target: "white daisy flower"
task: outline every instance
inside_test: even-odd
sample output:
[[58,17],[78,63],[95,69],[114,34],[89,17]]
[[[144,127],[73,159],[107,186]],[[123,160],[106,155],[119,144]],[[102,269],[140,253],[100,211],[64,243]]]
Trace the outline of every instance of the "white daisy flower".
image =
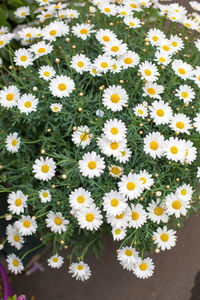
[[34,164],[33,166],[33,170],[34,176],[35,178],[40,180],[47,181],[51,179],[51,178],[55,176],[55,174],[56,164],[52,158],[47,157],[44,159],[41,155],[40,159],[36,159]]
[[176,218],[179,218],[181,215],[186,216],[187,212],[187,211],[190,207],[189,202],[188,200],[183,200],[179,198],[178,198],[177,194],[171,193],[169,194],[168,194],[165,200],[165,204],[167,208],[167,210],[166,211],[168,215],[175,215]]
[[18,231],[13,225],[9,224],[6,229],[7,239],[10,245],[14,247],[18,250],[20,250],[22,248],[24,241],[24,240],[22,236]]
[[114,141],[114,142],[109,140],[102,134],[100,138],[97,138],[97,144],[99,147],[102,153],[108,156],[114,155],[112,156],[117,157],[118,157],[121,152],[122,151],[123,151],[126,146],[126,141],[125,139],[121,141],[118,142]]
[[100,3],[98,7],[100,11],[106,15],[111,16],[115,16],[117,12],[116,6],[117,5],[111,4],[107,1],[108,2],[102,1],[104,2]]
[[129,161],[130,158],[132,154],[131,150],[129,148],[125,147],[123,151],[120,151],[117,157],[114,158],[121,163],[127,163],[125,162]]
[[104,123],[103,133],[105,134],[106,138],[112,141],[118,142],[124,140],[126,136],[126,130],[127,132],[126,125],[122,121],[115,118],[116,119],[113,119],[107,120],[105,124]]
[[77,73],[82,74],[83,74],[83,72],[89,71],[91,62],[90,63],[90,59],[83,54],[76,54],[76,55],[72,57],[71,64],[71,68],[75,69]]
[[19,99],[20,95],[19,91],[17,87],[13,85],[11,85],[7,87],[4,87],[4,89],[0,91],[0,105],[4,107],[9,108],[16,106]]
[[159,133],[161,132],[151,132],[153,133],[149,133],[146,137],[145,135],[144,142],[144,151],[145,153],[150,155],[151,156],[155,159],[156,157],[160,158],[164,153],[164,136]]
[[185,80],[188,79],[190,79],[192,75],[192,72],[193,70],[191,65],[179,59],[174,59],[176,60],[173,60],[172,64],[172,68],[174,71],[176,75]]
[[98,72],[106,73],[107,71],[112,69],[112,65],[113,65],[115,61],[111,58],[112,57],[106,54],[102,55],[100,55],[93,61],[94,66]]
[[200,11],[200,3],[196,1],[190,1],[189,3],[191,7],[195,10]]
[[120,73],[122,70],[122,64],[120,60],[116,59],[117,60],[113,59],[113,62],[111,63],[113,63],[111,67],[110,72],[114,74],[116,73]]
[[81,146],[83,149],[91,143],[91,139],[92,139],[89,128],[86,126],[78,126],[76,130],[76,131],[73,132],[72,136],[72,140],[77,147]]
[[72,32],[75,36],[84,40],[86,40],[90,35],[93,31],[91,30],[93,26],[89,24],[85,23],[81,23],[83,24],[77,24],[72,27]]
[[27,199],[27,195],[26,197],[20,189],[19,191],[15,192],[13,192],[9,193],[7,202],[8,202],[9,205],[8,208],[13,214],[17,214],[18,215],[22,213],[24,213],[24,208],[28,207],[27,206],[27,202],[26,204]]
[[180,85],[178,89],[174,90],[176,91],[175,96],[177,96],[179,99],[184,101],[184,103],[188,103],[195,99],[195,93],[192,87],[188,85]]
[[135,12],[136,11],[141,11],[142,9],[141,10],[141,6],[137,1],[137,0],[136,1],[132,0],[126,0],[126,4],[131,10]]
[[48,66],[41,66],[39,70],[38,69],[39,77],[41,78],[47,81],[48,81],[53,77],[54,77],[56,73],[54,69],[52,67]]
[[118,56],[124,55],[127,51],[127,44],[123,43],[123,41],[121,40],[116,40],[118,39],[114,40],[105,44],[103,47],[103,51],[106,52],[107,55]]
[[117,8],[117,16],[120,17],[124,18],[129,16],[132,15],[132,10],[130,9],[131,8],[125,5],[119,5]]
[[158,29],[152,28],[152,30],[151,28],[147,34],[147,38],[151,44],[152,45],[158,46],[162,40],[166,38],[165,34],[160,30]]
[[4,34],[0,35],[0,49],[7,45],[9,43],[11,43],[9,42],[13,39],[14,35],[10,33],[6,33],[8,34]]
[[9,28],[6,26],[1,26],[0,29],[0,35],[1,35],[5,34],[9,32]]
[[194,120],[194,123],[193,124],[197,131],[200,133],[200,113],[197,113],[193,120]]
[[152,82],[156,81],[158,78],[159,73],[157,67],[154,63],[146,61],[144,62],[142,62],[139,66],[139,70],[138,70],[141,74],[141,78],[146,80]]
[[131,215],[131,211],[129,207],[127,206],[125,210],[120,214],[115,216],[113,215],[111,215],[107,213],[106,216],[107,222],[109,225],[110,223],[112,227],[114,227],[127,228],[128,224],[129,220],[130,222]]
[[139,174],[138,173],[139,179],[140,180],[142,184],[144,189],[148,189],[148,191],[153,184],[154,184],[154,179],[153,181],[152,175],[145,170],[141,170]]
[[51,211],[50,210],[45,221],[46,221],[46,226],[49,227],[52,232],[61,234],[61,233],[66,231],[67,230],[67,226],[69,223],[69,221],[65,219],[64,218],[60,212],[55,213]]
[[173,114],[175,115],[171,118],[169,126],[170,126],[170,128],[176,132],[190,134],[190,131],[188,130],[192,129],[192,126],[190,122],[191,122],[189,118],[184,114],[180,113],[178,114]]
[[54,47],[50,44],[46,44],[44,41],[40,41],[42,42],[39,42],[35,44],[30,47],[30,51],[34,53],[36,58],[46,55],[52,52],[53,48]]
[[113,240],[120,241],[118,240],[123,240],[126,236],[126,229],[118,227],[113,227],[112,230]]
[[119,56],[119,61],[121,62],[123,69],[126,69],[130,67],[134,67],[139,64],[140,59],[139,55],[136,52],[129,50],[123,55]]
[[130,16],[126,16],[123,21],[124,21],[125,24],[130,28],[140,28],[142,26],[141,23],[140,19],[135,17]]
[[45,6],[50,3],[54,1],[52,0],[36,0],[37,2],[40,6],[44,6],[45,4]]
[[177,35],[170,35],[170,45],[174,52],[182,50],[184,48],[184,44],[182,39]]
[[194,81],[198,86],[199,88],[200,86],[200,67],[199,66],[195,66],[197,67],[193,70],[192,74],[192,78]]
[[110,215],[115,215],[113,216],[119,215],[126,209],[127,205],[126,201],[128,200],[126,199],[116,191],[112,190],[111,191],[105,194],[103,198],[103,203],[104,211]]
[[73,80],[69,77],[64,75],[57,75],[55,78],[51,79],[49,87],[50,91],[51,92],[53,96],[60,97],[58,98],[68,97],[75,88],[75,84]]
[[91,197],[91,193],[87,190],[81,187],[80,187],[71,192],[69,196],[69,202],[72,209],[78,210],[83,207],[91,207],[89,206],[93,203],[93,199]]
[[60,103],[52,103],[50,106],[51,110],[54,112],[60,112],[62,109],[63,105]]
[[18,152],[18,151],[20,147],[20,145],[21,141],[19,136],[18,138],[18,133],[16,132],[12,133],[10,133],[6,138],[5,142],[7,151],[14,153]]
[[97,70],[96,66],[93,64],[91,64],[90,67],[89,71],[90,73],[93,77],[98,76],[102,76],[102,75],[101,71]]
[[171,108],[168,103],[163,102],[165,101],[159,100],[161,101],[154,101],[150,107],[149,105],[150,115],[156,125],[167,124],[169,123],[172,117],[172,113],[173,113]]
[[73,19],[74,19],[78,18],[80,14],[77,10],[73,9],[66,9],[65,11],[68,18]]
[[105,166],[104,158],[103,158],[95,152],[93,151],[91,152],[85,153],[82,158],[82,160],[79,160],[79,169],[82,175],[86,177],[92,178],[102,176],[100,175],[104,172]]
[[78,262],[80,263],[72,263],[69,268],[69,273],[71,273],[73,278],[77,278],[75,279],[78,280],[84,281],[88,279],[91,275],[91,271],[89,265],[85,263],[82,261]]
[[120,182],[118,182],[119,192],[124,196],[131,200],[139,197],[143,191],[144,189],[138,175],[136,174],[129,173],[126,177],[126,175],[123,175]]
[[98,41],[102,44],[104,45],[117,39],[117,37],[115,33],[109,29],[101,29],[98,31],[97,32],[95,36]]
[[173,47],[172,49],[170,41],[166,38],[166,39],[161,40],[158,46],[158,49],[163,52],[168,54],[172,54],[173,52]]
[[170,64],[172,60],[171,58],[171,54],[167,52],[163,51],[156,51],[155,54],[155,60],[159,65],[163,65],[166,66]]
[[177,162],[179,161],[183,163],[185,159],[185,154],[186,152],[184,140],[179,139],[176,137],[177,138],[170,137],[169,140],[165,140],[164,145],[164,154],[166,155],[167,159],[172,160]]
[[23,271],[24,267],[21,260],[14,254],[9,254],[6,259],[6,260],[8,264],[8,270],[15,274],[19,274]]
[[137,116],[142,118],[143,119],[148,116],[148,110],[147,103],[145,102],[141,103],[143,104],[139,104],[133,108],[134,114]]
[[102,220],[103,218],[99,209],[94,204],[89,207],[90,208],[84,207],[80,210],[77,211],[77,217],[80,228],[93,231],[94,230],[98,230],[101,225],[103,222]]
[[61,21],[54,21],[49,24],[50,25],[45,26],[42,30],[42,35],[45,40],[54,41],[55,41],[57,37],[60,37],[68,34],[69,32],[69,26],[63,22]]
[[24,19],[29,15],[30,15],[30,8],[27,6],[22,6],[18,8],[17,8],[15,12],[14,13],[15,16],[19,18]]
[[147,214],[142,205],[138,203],[139,204],[132,204],[131,207],[131,217],[129,223],[129,227],[133,228],[137,228],[137,229],[141,227],[146,223],[147,215]]
[[196,159],[197,155],[197,148],[193,146],[193,142],[192,142],[188,140],[189,141],[185,141],[185,152],[186,150],[185,155],[185,163],[190,164]]
[[159,199],[158,199],[155,201],[152,200],[149,204],[147,208],[147,215],[149,219],[155,223],[160,224],[160,222],[167,223],[169,218],[167,213],[166,212],[165,207],[165,203],[164,203]]
[[177,188],[175,193],[178,198],[184,201],[188,201],[192,200],[193,189],[191,185],[187,184],[183,184],[183,185]]
[[150,98],[162,100],[161,99],[160,93],[161,95],[164,91],[164,87],[161,85],[159,85],[155,83],[150,82],[146,82],[144,87],[143,88],[144,93],[141,95],[145,96],[149,96]]
[[144,279],[151,277],[153,274],[154,269],[155,267],[153,262],[151,258],[148,257],[148,258],[143,259],[139,257],[136,264],[135,269],[134,267],[133,272],[137,278]]
[[200,167],[198,167],[197,170],[197,178],[200,178]]
[[121,111],[123,108],[128,102],[128,95],[126,91],[120,86],[116,86],[114,85],[104,90],[103,95],[103,100],[102,98],[103,104],[103,105],[115,112],[116,111]]
[[22,216],[21,219],[20,219],[14,223],[14,225],[19,232],[22,236],[27,236],[31,235],[36,232],[37,228],[37,224],[35,220],[29,216]]
[[168,250],[175,246],[177,238],[175,234],[177,233],[174,230],[170,229],[168,231],[167,226],[165,226],[162,228],[159,227],[153,234],[153,235],[155,238],[154,244],[157,244],[158,247],[162,249],[160,250]]
[[34,95],[30,94],[24,94],[23,97],[22,95],[18,101],[18,105],[17,103],[18,109],[19,109],[21,113],[25,113],[27,115],[32,112],[35,111],[37,111],[38,100]]
[[133,247],[129,247],[127,246],[118,250],[117,258],[120,263],[124,269],[131,271],[133,271],[133,270],[138,259],[138,253]]
[[39,191],[39,197],[42,203],[46,203],[51,201],[52,197],[52,196],[49,190],[45,189],[45,190],[43,189]]
[[23,48],[21,48],[17,50],[14,53],[14,59],[13,59],[16,65],[19,66],[23,66],[25,68],[33,64],[34,59],[33,55],[30,51],[30,50]]
[[198,24],[192,19],[189,19],[186,15],[186,17],[182,19],[182,23],[186,28],[196,30],[198,28]]
[[51,257],[47,259],[48,265],[49,266],[52,268],[59,268],[63,265],[64,261],[64,258],[63,257],[58,255],[57,253],[56,255],[54,255]]
[[112,165],[110,166],[109,167],[109,175],[111,175],[113,177],[118,178],[122,176],[124,172],[124,168],[120,167],[121,166]]

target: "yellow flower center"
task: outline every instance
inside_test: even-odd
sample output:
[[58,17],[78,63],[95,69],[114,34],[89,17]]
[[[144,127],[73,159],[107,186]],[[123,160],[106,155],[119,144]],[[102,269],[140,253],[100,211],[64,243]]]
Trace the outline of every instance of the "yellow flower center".
[[121,15],[127,15],[127,12],[123,11],[121,11]]
[[164,62],[167,60],[163,57],[161,57],[160,56],[159,61],[163,63]]
[[156,114],[160,117],[162,117],[164,115],[164,111],[162,109],[158,109],[156,112]]
[[124,216],[124,212],[120,213],[122,214],[116,215],[117,220],[118,219],[122,219]]
[[101,65],[102,68],[107,68],[108,67],[108,63],[106,62],[102,62]]
[[25,62],[27,60],[27,56],[24,55],[23,54],[20,58],[21,61]]
[[11,93],[7,94],[6,98],[8,101],[12,101],[14,97],[15,96]]
[[46,164],[45,164],[41,167],[41,171],[44,173],[48,173],[49,169],[49,166]]
[[165,45],[161,48],[163,48],[163,50],[168,51],[170,50],[169,46]]
[[152,141],[151,143],[150,141],[150,149],[155,150],[157,150],[158,146],[159,146],[157,142],[156,141]]
[[0,45],[1,47],[4,43],[4,41],[2,40],[0,40]]
[[152,39],[155,43],[158,39],[158,37],[157,36],[153,36]]
[[83,133],[80,135],[80,140],[82,141],[86,141],[87,139],[87,134]]
[[43,53],[47,50],[44,48],[39,48],[38,51],[39,53]]
[[120,169],[116,166],[112,168],[111,171],[113,174],[118,175],[120,173]]
[[140,109],[139,108],[138,113],[141,115],[143,115],[143,111]]
[[108,36],[104,36],[102,37],[103,41],[108,42],[110,41],[110,38]]
[[198,80],[200,81],[200,76],[198,76]]
[[48,197],[48,193],[47,192],[43,192],[42,195],[45,199],[46,198]]
[[45,16],[43,17],[47,18],[51,17],[51,14],[45,14]]
[[119,203],[118,199],[115,198],[111,200],[110,203],[112,207],[117,207]]
[[140,181],[142,181],[142,184],[145,184],[146,182],[146,180],[143,176],[142,178],[141,176]]
[[52,36],[53,36],[57,34],[57,31],[56,30],[52,30],[48,33]]
[[32,104],[31,101],[26,101],[24,104],[24,105],[26,108],[30,108]]
[[83,266],[82,265],[78,265],[77,268],[79,270],[83,270]]
[[171,153],[173,154],[177,154],[178,152],[178,148],[176,146],[172,146],[170,149]]
[[185,127],[183,122],[177,122],[176,125],[177,128],[182,129]]
[[126,188],[127,186],[127,189],[131,191],[135,189],[135,184],[132,182],[128,182]]
[[184,91],[184,92],[181,93],[181,95],[183,98],[187,98],[188,97],[188,93]]
[[77,202],[81,204],[84,203],[85,199],[83,196],[78,196],[77,198]]
[[148,88],[147,91],[150,95],[154,95],[156,92],[154,88]]
[[108,13],[111,11],[110,8],[104,8],[104,11]]
[[177,47],[178,43],[177,45],[177,42],[173,41],[172,44],[173,47]]
[[119,146],[120,145],[116,142],[113,142],[110,144],[110,148],[113,150],[117,150]]
[[137,8],[137,5],[133,3],[132,4],[131,2],[130,7],[135,8]]
[[55,257],[51,260],[55,263],[59,262],[58,261],[58,258],[56,257]]
[[26,220],[23,222],[23,226],[26,228],[29,228],[31,225],[30,221]]
[[174,202],[173,200],[172,207],[173,209],[178,210],[182,207],[180,206],[182,206],[180,201],[179,200],[175,200]]
[[184,197],[187,193],[187,190],[186,189],[182,189],[181,192],[181,193]]
[[61,82],[58,86],[58,89],[61,91],[65,91],[67,88],[66,84],[62,83]]
[[133,59],[129,57],[124,59],[124,63],[129,65],[130,64],[133,62]]
[[183,24],[189,28],[191,27],[191,24],[187,23],[185,23]]
[[115,64],[113,65],[112,66],[113,70],[116,70],[117,69],[117,65]]
[[133,27],[135,26],[135,23],[133,22],[129,22],[129,25]]
[[26,14],[26,12],[22,12],[21,15],[21,16],[25,16]]
[[84,67],[84,62],[80,61],[77,63],[77,66],[81,68]]
[[92,69],[92,73],[97,74],[97,70],[96,69]]
[[46,70],[43,74],[45,75],[43,76],[49,77],[50,75],[51,74],[47,71]]
[[111,51],[116,52],[120,51],[119,50],[119,47],[117,46],[112,46],[111,49]]
[[118,103],[120,99],[120,98],[117,94],[113,94],[110,99],[112,103]]
[[114,135],[118,134],[119,130],[118,132],[118,128],[114,127],[112,127],[111,130],[110,130],[113,135]]
[[13,266],[18,267],[19,265],[18,261],[15,259],[13,261]]
[[93,213],[88,213],[88,215],[87,213],[85,217],[86,221],[91,222],[93,221],[95,216],[94,215]]
[[133,255],[132,251],[128,249],[125,251],[125,255],[130,257],[131,256]]
[[121,233],[121,229],[116,229],[115,232],[116,235],[119,235]]
[[12,146],[16,147],[15,146],[17,145],[17,141],[18,140],[14,139],[12,141]]
[[178,71],[180,74],[185,75],[186,72],[185,69],[181,68],[179,68]]
[[154,210],[154,214],[158,216],[162,215],[163,213],[163,209],[160,207],[156,207]]
[[54,221],[56,225],[60,226],[62,223],[62,219],[59,217],[55,217]]
[[151,71],[148,69],[147,68],[144,72],[146,76],[150,76],[151,75]]
[[80,33],[83,34],[87,34],[88,32],[88,30],[84,28],[80,30]]
[[145,271],[147,268],[148,267],[146,263],[142,262],[139,266],[139,267],[141,271]]
[[139,218],[139,214],[136,212],[132,212],[132,220],[134,220],[134,221],[138,219]]
[[90,161],[88,164],[88,168],[92,170],[96,168],[97,165],[95,161]]
[[18,235],[14,235],[13,238],[15,242],[19,242],[20,240],[19,236]]
[[160,238],[163,242],[167,242],[169,239],[169,235],[166,233],[162,233],[160,237]]
[[22,205],[22,200],[19,198],[15,200],[15,205],[18,207]]

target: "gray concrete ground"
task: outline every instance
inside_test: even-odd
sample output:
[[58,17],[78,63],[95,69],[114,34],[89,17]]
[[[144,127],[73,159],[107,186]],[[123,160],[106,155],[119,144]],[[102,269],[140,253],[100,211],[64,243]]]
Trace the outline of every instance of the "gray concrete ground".
[[106,249],[104,255],[98,260],[91,256],[87,260],[92,270],[92,275],[91,279],[83,283],[72,279],[66,267],[56,270],[51,269],[47,266],[46,259],[52,253],[47,253],[42,257],[40,261],[45,267],[45,271],[35,273],[29,276],[22,275],[14,277],[12,284],[16,292],[26,294],[29,300],[83,300],[81,299],[90,300],[147,300],[200,300],[200,274],[198,275],[195,287],[195,277],[200,270],[200,240],[199,235],[200,221],[200,217],[192,216],[185,223],[185,227],[178,231],[178,239],[176,247],[168,251],[153,255],[153,257],[156,267],[154,276],[146,280],[139,280],[130,272],[123,270],[117,261],[115,252],[118,246],[112,241],[110,237],[105,237]]

